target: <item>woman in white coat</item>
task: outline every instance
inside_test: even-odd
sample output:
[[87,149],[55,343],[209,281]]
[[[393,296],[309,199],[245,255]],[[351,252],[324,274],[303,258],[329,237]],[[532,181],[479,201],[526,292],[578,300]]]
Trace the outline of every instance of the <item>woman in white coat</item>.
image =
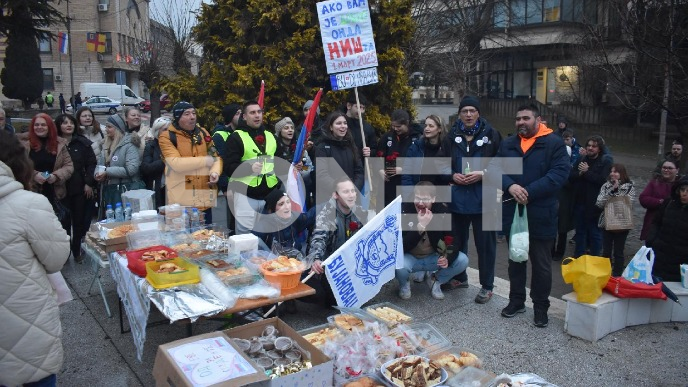
[[45,196],[29,191],[34,167],[16,136],[0,131],[0,212],[4,216],[0,226],[0,272],[4,273],[0,286],[0,319],[4,331],[0,336],[0,385],[13,386],[36,382],[49,386],[56,386],[56,376],[63,364],[62,332],[56,294],[46,275],[60,271],[70,254],[69,238],[53,212],[53,208]]

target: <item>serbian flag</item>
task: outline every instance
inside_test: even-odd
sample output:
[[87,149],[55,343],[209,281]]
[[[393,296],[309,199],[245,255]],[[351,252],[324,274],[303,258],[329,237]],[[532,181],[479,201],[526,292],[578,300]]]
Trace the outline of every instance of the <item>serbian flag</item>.
[[287,181],[286,192],[290,199],[292,204],[292,211],[301,212],[306,212],[305,191],[305,186],[299,171],[294,166],[301,161],[305,145],[311,133],[314,120],[322,93],[322,89],[320,89],[314,98],[314,102],[307,115],[297,141],[295,149],[293,161],[289,169]]
[[261,80],[261,85],[259,93],[257,102],[261,109],[265,108],[264,107],[264,100],[265,88],[265,84],[264,80]]
[[63,54],[67,54],[68,52],[68,34],[63,32],[58,32],[58,40],[59,52]]

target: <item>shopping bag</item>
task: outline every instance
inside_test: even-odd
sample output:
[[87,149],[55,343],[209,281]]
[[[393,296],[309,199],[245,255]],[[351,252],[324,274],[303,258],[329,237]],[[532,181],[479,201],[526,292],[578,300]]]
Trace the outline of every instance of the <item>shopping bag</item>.
[[572,258],[566,258],[562,263],[562,275],[565,283],[573,285],[574,290],[577,294],[577,301],[584,303],[594,303],[601,295],[603,289],[611,276],[611,262],[608,258],[589,255],[583,255],[576,259]]
[[[636,283],[640,282],[648,284],[654,284],[652,277],[652,268],[654,263],[655,257],[654,251],[650,248],[646,246],[642,246],[636,253],[635,255],[623,271],[622,276],[631,282]],[[649,254],[649,261],[648,257]]]
[[609,199],[605,205],[604,210],[604,214],[605,230],[609,231],[626,230],[634,229],[633,218],[631,201],[630,196],[614,196]]
[[523,209],[522,214],[519,214],[519,209],[520,205],[516,205],[514,216],[510,231],[509,248],[509,259],[515,262],[523,262],[527,261],[529,252],[529,236],[527,210],[526,206],[522,206]]
[[655,284],[651,285],[643,283],[633,283],[622,277],[611,277],[605,286],[604,290],[613,295],[620,298],[652,298],[665,300],[668,298],[662,289],[662,283]]

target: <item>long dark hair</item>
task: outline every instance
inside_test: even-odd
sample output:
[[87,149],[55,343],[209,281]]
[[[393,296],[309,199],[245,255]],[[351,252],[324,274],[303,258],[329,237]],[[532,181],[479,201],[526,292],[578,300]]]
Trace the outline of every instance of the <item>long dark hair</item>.
[[618,163],[614,163],[611,168],[613,168],[620,175],[619,182],[621,184],[629,183],[631,181],[626,169],[626,167],[622,164]]
[[0,160],[10,168],[16,180],[22,184],[26,190],[31,190],[34,169],[33,167],[33,163],[26,153],[26,149],[22,145],[16,136],[7,132],[8,131],[0,130],[0,145]]
[[83,132],[75,117],[70,114],[59,114],[55,119],[55,123],[58,135],[61,136],[63,135],[62,131],[61,126],[64,122],[68,120],[72,122],[73,123],[75,127],[74,132],[76,134],[82,134]]
[[[334,111],[328,115],[325,123],[324,132],[326,136],[332,139],[335,139],[332,133],[331,128],[335,121],[340,117],[346,118],[346,116],[343,112],[339,111]],[[355,161],[361,160],[362,154],[362,150],[358,149],[357,148],[350,128],[348,128],[346,133],[344,136],[344,140],[348,141],[351,150]]]

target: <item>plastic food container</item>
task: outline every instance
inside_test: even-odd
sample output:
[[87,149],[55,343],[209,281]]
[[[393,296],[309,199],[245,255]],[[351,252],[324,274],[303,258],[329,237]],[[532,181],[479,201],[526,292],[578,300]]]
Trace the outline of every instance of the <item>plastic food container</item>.
[[[196,283],[200,282],[200,271],[199,267],[180,258],[176,258],[172,260],[164,262],[152,262],[146,265],[147,274],[146,279],[155,289],[163,289],[183,285]],[[168,263],[169,262],[173,263],[187,271],[176,273],[157,273],[156,270],[158,270],[162,264]]]
[[417,343],[420,347],[424,348],[424,352],[431,353],[443,348],[451,347],[451,342],[440,332],[433,326],[428,323],[414,323],[408,325],[419,341]]
[[269,262],[264,262],[260,267],[260,273],[264,276],[265,280],[271,283],[279,284],[281,287],[281,289],[292,289],[297,287],[301,279],[301,275],[302,271],[300,270],[292,272],[276,272],[265,269]]
[[[385,374],[386,369],[391,365],[399,361],[403,361],[407,359],[412,357],[414,358],[419,356],[412,355],[414,356],[407,356],[402,358],[396,359],[391,360],[385,363],[381,366],[380,371],[382,375],[386,382],[392,385],[397,385],[389,378]],[[427,387],[437,386],[447,380],[448,376],[446,370],[440,368],[441,376],[439,382],[431,384],[428,382]],[[431,360],[421,356],[422,361],[427,362]]]
[[153,210],[148,210],[132,214],[131,222],[135,229],[139,231],[154,230],[160,229],[160,223],[163,218],[157,214],[157,211]]
[[159,261],[172,260],[178,256],[175,251],[165,246],[160,245],[154,246],[143,249],[131,251],[127,251],[126,254],[128,262],[128,267],[131,272],[141,277],[146,277],[147,273],[146,268],[146,263],[154,261],[145,261],[141,259],[143,255],[148,252],[160,252],[165,251],[167,255],[167,258]]
[[448,373],[450,378],[451,377],[460,372],[465,368],[468,367],[482,368],[482,355],[468,349],[453,346],[451,347],[441,349],[428,355],[429,358],[438,362]]
[[328,322],[342,331],[348,333],[361,329],[365,329],[372,324],[378,324],[377,319],[362,310],[350,309],[348,308],[341,313],[336,315],[332,315],[327,317]]
[[391,327],[401,324],[407,324],[413,322],[414,319],[410,312],[400,307],[388,302],[384,302],[365,307],[364,310],[372,316]]

